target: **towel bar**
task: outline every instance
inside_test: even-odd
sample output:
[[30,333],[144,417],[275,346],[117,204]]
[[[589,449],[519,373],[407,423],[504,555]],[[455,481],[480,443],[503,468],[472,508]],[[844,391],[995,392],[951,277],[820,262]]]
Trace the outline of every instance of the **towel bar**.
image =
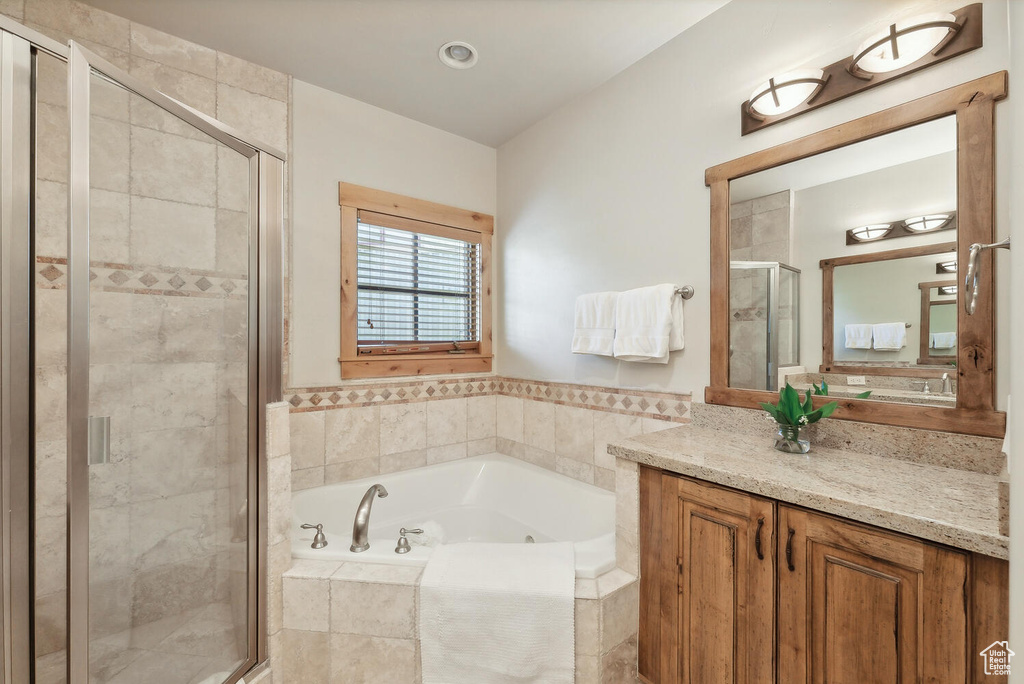
[[684,286],[675,288],[675,293],[681,296],[685,300],[692,298],[694,294],[694,290],[692,286]]

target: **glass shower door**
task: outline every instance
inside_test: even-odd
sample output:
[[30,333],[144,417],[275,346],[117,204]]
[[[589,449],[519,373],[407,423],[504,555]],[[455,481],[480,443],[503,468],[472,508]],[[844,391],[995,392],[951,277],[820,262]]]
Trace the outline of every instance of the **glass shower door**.
[[71,344],[69,348],[70,666],[71,680],[101,684],[218,684],[235,680],[256,661],[255,517],[249,501],[255,501],[256,367],[256,251],[252,243],[257,150],[210,133],[201,124],[78,46],[72,46],[72,206],[69,268]]

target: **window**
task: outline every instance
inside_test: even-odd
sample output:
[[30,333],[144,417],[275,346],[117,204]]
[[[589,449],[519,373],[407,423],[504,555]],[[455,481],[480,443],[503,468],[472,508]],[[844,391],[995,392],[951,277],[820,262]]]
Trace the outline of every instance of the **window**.
[[339,189],[342,219],[342,340],[340,361],[344,378],[490,371],[491,365],[489,256],[494,217],[343,183]]

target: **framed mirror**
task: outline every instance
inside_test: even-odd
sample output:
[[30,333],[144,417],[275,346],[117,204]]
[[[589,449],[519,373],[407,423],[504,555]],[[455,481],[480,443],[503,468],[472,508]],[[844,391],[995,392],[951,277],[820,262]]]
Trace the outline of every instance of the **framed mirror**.
[[1006,96],[1006,73],[1002,72],[709,169],[705,175],[712,194],[712,378],[705,395],[706,402],[751,407],[770,400],[786,381],[799,389],[827,386],[829,396],[814,397],[816,405],[834,399],[841,403],[837,418],[1001,437],[1006,415],[994,410],[994,321],[991,264],[984,264],[977,314],[966,316],[957,279],[971,242],[993,242],[994,103]]
[[957,302],[958,285],[956,279],[923,282],[918,284],[921,299],[920,312],[921,331],[917,364],[922,365],[956,366],[956,342],[957,320],[959,313]]

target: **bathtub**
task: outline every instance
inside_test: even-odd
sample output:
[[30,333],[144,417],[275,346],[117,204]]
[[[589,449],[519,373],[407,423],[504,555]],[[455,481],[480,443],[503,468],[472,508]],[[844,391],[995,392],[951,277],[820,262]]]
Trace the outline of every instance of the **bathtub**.
[[[591,579],[615,567],[615,494],[501,454],[490,454],[379,476],[300,491],[293,494],[293,556],[299,558],[425,566],[433,549],[417,545],[414,536],[412,550],[405,554],[394,553],[400,528],[414,528],[428,521],[437,521],[445,531],[445,543],[470,542],[526,543],[529,536],[537,543],[565,541],[574,542],[576,576]],[[375,482],[384,485],[390,496],[374,499],[369,529],[370,548],[360,554],[349,551],[354,516],[358,505],[366,490]],[[328,544],[325,548],[312,549],[313,531],[300,528],[301,523],[322,523]]]

